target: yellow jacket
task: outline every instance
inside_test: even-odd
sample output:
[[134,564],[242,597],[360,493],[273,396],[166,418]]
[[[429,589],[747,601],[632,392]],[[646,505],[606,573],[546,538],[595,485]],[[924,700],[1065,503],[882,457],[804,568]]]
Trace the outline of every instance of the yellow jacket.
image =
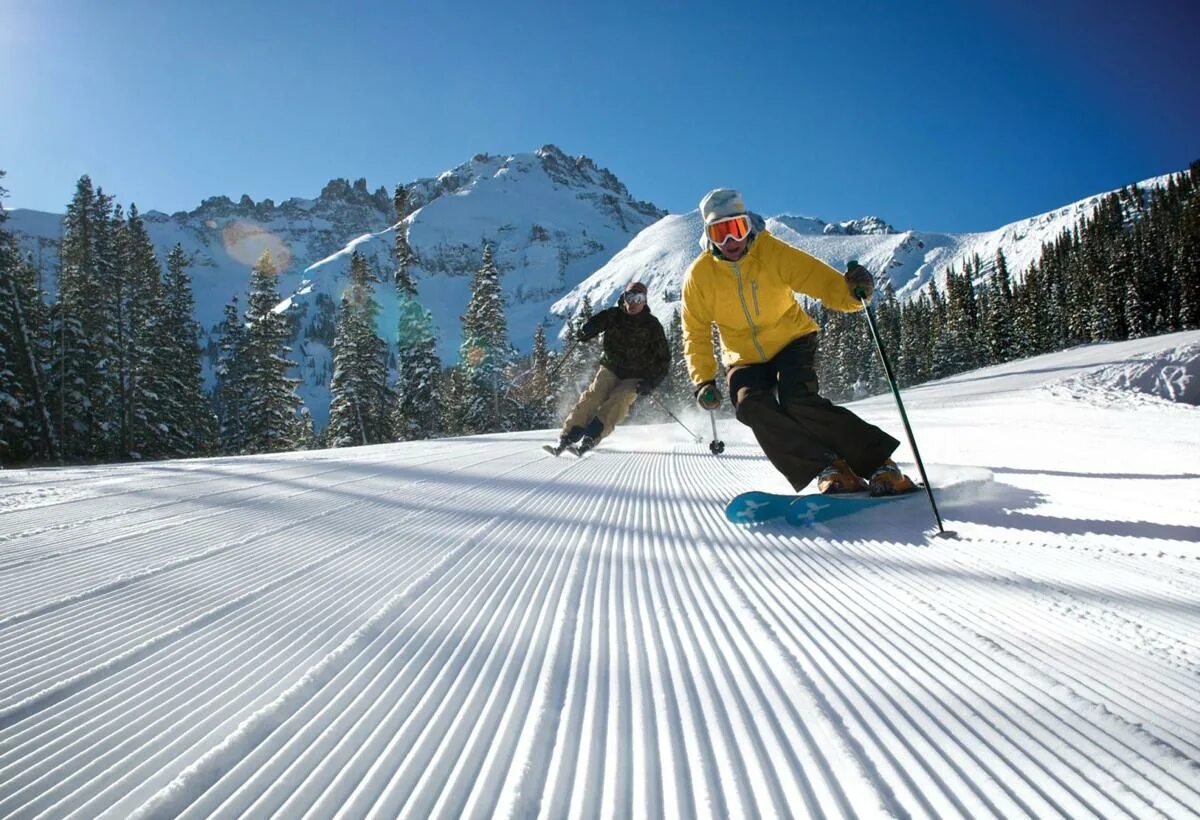
[[724,366],[767,362],[791,341],[819,330],[818,325],[797,303],[795,292],[819,299],[825,306],[845,313],[862,309],[862,304],[852,295],[843,275],[829,265],[762,230],[756,234],[746,254],[737,263],[719,258],[706,250],[689,267],[682,293],[682,324],[684,353],[693,385],[714,379],[717,370],[710,326],[714,321],[719,329]]

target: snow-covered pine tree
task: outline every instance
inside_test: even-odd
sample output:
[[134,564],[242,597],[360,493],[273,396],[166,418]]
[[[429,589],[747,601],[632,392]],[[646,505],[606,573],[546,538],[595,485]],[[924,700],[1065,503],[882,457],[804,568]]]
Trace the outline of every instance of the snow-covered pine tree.
[[1172,244],[1172,260],[1171,275],[1178,279],[1180,296],[1178,326],[1182,329],[1200,328],[1200,160],[1191,164],[1189,173],[1184,179],[1186,198],[1180,208],[1178,229],[1175,240]]
[[820,393],[834,401],[844,401],[853,398],[853,384],[863,377],[861,370],[852,359],[858,355],[858,348],[862,347],[861,341],[848,338],[859,330],[861,317],[855,316],[852,327],[849,315],[828,309],[819,304],[813,304],[808,310],[821,328],[818,340],[816,368]]
[[582,327],[595,314],[589,296],[584,295],[578,313],[569,321],[564,344],[564,356],[557,365],[556,383],[550,386],[555,395],[555,405],[558,416],[564,414],[574,405],[582,391],[589,385],[596,372],[602,349],[595,339],[584,342],[578,341],[578,335]]
[[396,221],[395,227],[394,254],[396,267],[393,281],[401,293],[416,294],[416,287],[409,268],[418,261],[408,242],[407,233],[407,226],[403,221],[409,214],[407,190],[400,183],[394,189],[393,201]]
[[502,376],[513,357],[508,341],[507,323],[497,267],[489,243],[484,242],[482,262],[474,277],[471,298],[462,319],[462,337],[459,365],[468,381],[464,422],[470,432],[495,432],[511,429],[508,408],[504,406]]
[[680,308],[676,305],[669,325],[668,336],[671,354],[668,374],[658,393],[661,401],[675,412],[691,407],[693,402],[693,387],[683,352],[682,323]]
[[552,396],[549,384],[550,363],[551,359],[544,327],[539,324],[535,330],[533,347],[529,355],[514,361],[505,377],[505,384],[510,385],[505,394],[505,400],[513,405],[515,429],[540,429],[553,425],[553,413]]
[[935,377],[942,377],[980,366],[983,361],[982,347],[979,339],[977,304],[972,280],[979,267],[979,260],[976,256],[974,261],[967,261],[962,274],[958,274],[952,267],[947,270],[946,281],[947,292],[944,323],[936,337],[934,351]]
[[[57,445],[45,395],[46,309],[36,282],[36,272],[31,264],[21,258],[16,239],[2,227],[8,216],[2,204],[7,191],[0,186],[0,463],[10,463],[32,459],[40,461],[57,457]],[[0,170],[0,180],[5,172]]]
[[243,411],[246,418],[247,450],[252,453],[285,451],[295,448],[301,439],[300,424],[304,404],[294,389],[301,380],[287,376],[287,372],[297,365],[287,357],[291,350],[287,343],[290,331],[285,318],[273,310],[279,302],[277,271],[269,251],[265,251],[251,271],[250,291],[246,314],[247,326],[245,379],[246,391]]
[[[872,303],[877,331],[894,370],[896,365],[896,358],[900,343],[901,325],[901,308],[890,280],[884,275],[881,284],[877,285]],[[879,358],[865,318],[857,314],[859,321],[855,330],[863,340],[857,361],[862,369],[856,382],[867,395],[875,395],[889,391],[886,372]]]
[[330,446],[337,447],[381,443],[390,439],[390,391],[387,384],[387,346],[375,331],[379,305],[374,298],[373,283],[378,280],[371,274],[365,257],[356,250],[352,253],[348,286],[342,297],[333,346],[333,368],[329,425],[327,439]]
[[987,309],[982,311],[982,322],[988,363],[994,364],[1008,361],[1015,357],[1014,320],[1014,301],[1010,274],[1008,270],[1006,257],[1002,249],[998,249],[995,258],[994,269],[985,289]]
[[468,427],[468,411],[470,407],[470,383],[462,366],[458,365],[445,370],[439,384],[438,391],[442,398],[441,414],[439,420],[439,425],[444,434],[452,437],[465,435],[475,432]]
[[187,269],[189,263],[182,247],[177,243],[168,255],[166,276],[163,287],[164,295],[162,318],[158,324],[161,335],[158,350],[160,360],[155,368],[160,374],[161,401],[163,420],[167,426],[166,441],[167,454],[173,457],[186,457],[208,453],[215,445],[215,419],[211,404],[205,395],[199,341],[199,326],[194,317],[194,297]]
[[[396,233],[396,262],[395,285],[397,289],[397,334],[395,399],[391,424],[393,438],[400,440],[418,440],[438,435],[442,427],[442,368],[437,352],[437,339],[431,312],[425,309],[418,298],[417,287],[409,272],[409,266],[414,258],[398,223]],[[406,206],[404,187],[397,186],[395,199],[398,219],[404,219]]]
[[224,306],[222,322],[220,326],[220,344],[216,367],[216,385],[214,402],[217,419],[219,448],[225,453],[238,454],[247,452],[248,442],[245,411],[247,399],[246,369],[248,362],[246,348],[248,344],[247,331],[235,296],[232,301]]
[[932,331],[932,310],[928,296],[924,293],[919,293],[916,298],[908,302],[901,312],[900,333],[897,347],[895,368],[899,385],[906,386],[920,383],[929,379],[933,370],[932,359],[933,338]]
[[1128,328],[1125,320],[1124,303],[1126,296],[1126,280],[1132,271],[1132,259],[1125,251],[1125,231],[1126,217],[1121,198],[1116,192],[1103,198],[1095,213],[1090,234],[1087,238],[1084,254],[1092,260],[1091,266],[1097,273],[1092,287],[1089,332],[1092,341],[1108,341],[1128,338]]
[[63,458],[69,461],[110,459],[120,452],[119,425],[115,408],[119,391],[116,373],[113,341],[116,337],[111,297],[118,290],[115,225],[118,221],[111,198],[94,188],[89,176],[80,179],[63,221],[57,297],[51,309],[51,329],[53,348],[49,384],[50,403],[58,424],[57,434]]
[[170,358],[172,341],[164,329],[165,299],[161,270],[151,241],[135,205],[131,205],[129,215],[120,234],[122,277],[118,295],[115,300],[115,314],[117,318],[119,377],[121,387],[120,420],[124,457],[154,458],[172,455],[169,440],[170,424],[166,414],[167,381],[171,368],[178,364]]

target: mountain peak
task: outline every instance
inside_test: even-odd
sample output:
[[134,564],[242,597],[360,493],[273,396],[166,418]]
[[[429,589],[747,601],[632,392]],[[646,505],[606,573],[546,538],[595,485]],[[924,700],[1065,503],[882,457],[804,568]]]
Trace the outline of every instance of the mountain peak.
[[877,216],[866,216],[861,218],[837,223],[827,224],[822,231],[827,234],[856,235],[870,235],[893,234],[897,233],[896,229]]
[[318,197],[318,202],[331,205],[340,203],[360,205],[375,205],[385,210],[390,207],[391,197],[386,188],[382,186],[372,193],[368,190],[366,178],[360,178],[351,183],[346,178],[336,178],[329,181],[324,187]]
[[772,218],[785,225],[798,234],[807,235],[838,235],[849,236],[897,234],[896,229],[877,216],[867,216],[857,219],[834,223],[829,223],[819,218],[784,214]]

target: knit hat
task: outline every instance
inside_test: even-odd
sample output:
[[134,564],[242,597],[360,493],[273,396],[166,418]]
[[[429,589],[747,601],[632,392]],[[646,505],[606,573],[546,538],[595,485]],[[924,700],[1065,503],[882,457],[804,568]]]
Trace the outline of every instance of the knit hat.
[[726,188],[719,188],[711,191],[701,200],[699,207],[704,224],[708,225],[722,219],[748,213],[740,192]]

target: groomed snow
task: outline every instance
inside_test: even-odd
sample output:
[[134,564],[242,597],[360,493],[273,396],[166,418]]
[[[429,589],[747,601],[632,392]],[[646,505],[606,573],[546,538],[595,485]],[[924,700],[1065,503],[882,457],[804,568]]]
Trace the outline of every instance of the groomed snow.
[[[929,539],[934,520],[925,499],[907,499],[818,529],[736,528],[722,518],[723,503],[742,489],[787,490],[736,421],[719,422],[727,452],[716,457],[677,426],[623,427],[586,459],[544,454],[552,430],[283,455],[0,473],[0,817],[917,816],[1195,816],[1200,802],[1200,409],[1168,398],[1195,397],[1200,331],[1120,344],[1092,346],[981,371],[905,392],[906,406],[952,539]],[[854,404],[856,411],[903,437],[890,395]],[[707,417],[683,417],[696,432],[711,433]],[[897,456],[912,471],[907,443]]]

